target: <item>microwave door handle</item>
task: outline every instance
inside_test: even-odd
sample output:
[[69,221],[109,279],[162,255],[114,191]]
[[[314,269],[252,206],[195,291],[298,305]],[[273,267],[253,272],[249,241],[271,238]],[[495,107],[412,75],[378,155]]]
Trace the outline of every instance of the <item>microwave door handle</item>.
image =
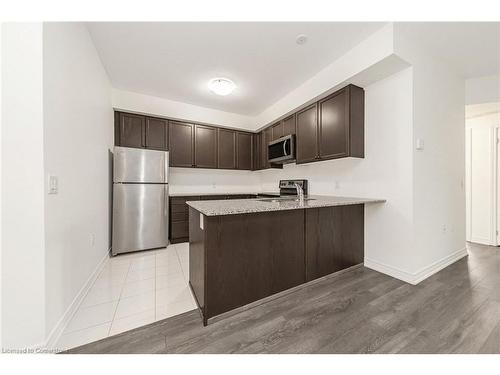
[[284,156],[288,156],[286,150],[286,144],[287,140],[286,139],[283,143],[283,154]]

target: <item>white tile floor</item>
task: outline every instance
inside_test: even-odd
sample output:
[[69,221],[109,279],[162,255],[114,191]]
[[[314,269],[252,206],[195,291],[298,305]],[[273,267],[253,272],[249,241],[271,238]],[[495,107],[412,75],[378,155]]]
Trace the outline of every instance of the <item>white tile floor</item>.
[[188,285],[189,275],[188,256],[188,243],[170,245],[165,249],[155,250],[121,255],[111,258],[97,279],[63,333],[57,344],[58,348],[62,349],[74,347],[110,336],[194,309],[196,305]]

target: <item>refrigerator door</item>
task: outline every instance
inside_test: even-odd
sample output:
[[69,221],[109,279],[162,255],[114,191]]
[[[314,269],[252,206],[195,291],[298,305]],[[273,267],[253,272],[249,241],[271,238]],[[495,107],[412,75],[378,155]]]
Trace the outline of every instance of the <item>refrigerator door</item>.
[[121,253],[156,248],[166,247],[168,239],[168,184],[114,184],[113,189],[113,222],[112,251],[113,255]]
[[115,183],[168,183],[168,152],[150,150],[120,147],[116,146],[114,150],[113,177]]

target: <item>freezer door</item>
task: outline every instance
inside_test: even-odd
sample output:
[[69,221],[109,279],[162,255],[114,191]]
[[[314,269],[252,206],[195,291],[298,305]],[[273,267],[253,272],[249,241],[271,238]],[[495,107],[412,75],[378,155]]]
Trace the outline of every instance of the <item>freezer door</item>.
[[121,253],[156,248],[166,247],[168,239],[168,184],[114,184],[113,191],[113,227],[112,250],[113,255]]
[[114,182],[151,183],[168,183],[168,152],[150,150],[120,147],[116,146],[114,150],[113,177]]

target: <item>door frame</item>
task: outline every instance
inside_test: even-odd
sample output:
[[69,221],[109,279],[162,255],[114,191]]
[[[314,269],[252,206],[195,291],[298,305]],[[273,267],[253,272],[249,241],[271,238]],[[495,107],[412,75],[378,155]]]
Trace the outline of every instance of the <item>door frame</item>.
[[500,210],[499,206],[500,200],[500,170],[500,123],[493,128],[493,164],[492,178],[493,180],[493,190],[492,194],[493,204],[492,227],[494,232],[493,235],[493,246],[500,246],[500,235],[499,237],[500,229],[499,227],[500,223]]

